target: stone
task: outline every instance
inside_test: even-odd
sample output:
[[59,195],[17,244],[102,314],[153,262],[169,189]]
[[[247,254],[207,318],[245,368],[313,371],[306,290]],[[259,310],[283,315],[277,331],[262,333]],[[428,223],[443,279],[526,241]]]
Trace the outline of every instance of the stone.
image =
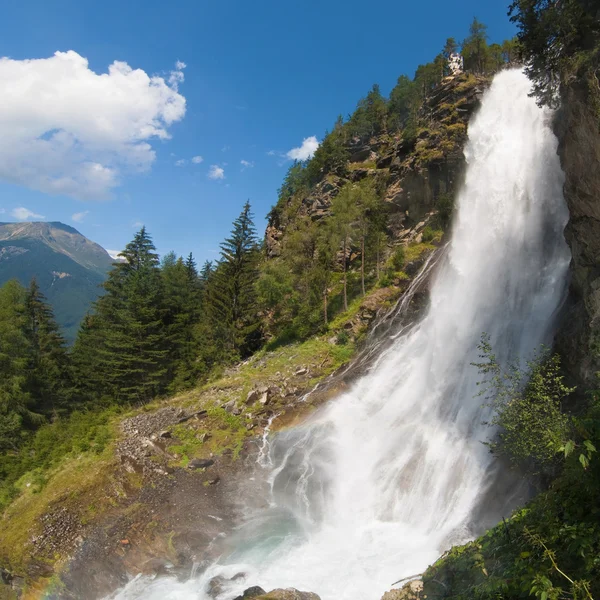
[[420,580],[415,580],[407,583],[400,589],[394,589],[389,591],[384,594],[381,600],[420,600],[425,597],[423,595],[423,582]]
[[167,430],[163,430],[165,431],[161,431],[158,435],[158,437],[163,438],[171,438],[172,436],[171,432]]
[[235,400],[231,400],[221,406],[226,411],[230,413],[232,413],[236,407],[236,403]]
[[300,376],[308,374],[308,368],[304,367],[300,367],[302,368],[297,369],[294,374],[297,376]]
[[258,391],[259,390],[253,389],[248,394],[246,398],[246,404],[251,404],[255,402],[259,399],[260,395]]
[[248,588],[244,591],[243,595],[238,597],[241,600],[245,600],[262,596],[266,593],[265,590],[258,586],[253,586]]
[[207,468],[215,464],[213,459],[200,459],[196,458],[189,461],[188,466],[189,469],[200,469]]

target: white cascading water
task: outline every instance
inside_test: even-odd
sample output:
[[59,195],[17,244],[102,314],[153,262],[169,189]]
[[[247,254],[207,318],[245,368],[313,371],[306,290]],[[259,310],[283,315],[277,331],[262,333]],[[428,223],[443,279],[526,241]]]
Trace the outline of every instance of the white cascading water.
[[[273,436],[264,468],[269,469],[271,488],[270,508],[250,516],[229,541],[234,550],[195,579],[180,583],[170,579],[136,580],[119,593],[118,598],[173,599],[205,599],[207,582],[216,575],[231,577],[243,571],[248,576],[231,584],[218,600],[228,600],[253,584],[268,590],[285,586],[318,593],[323,600],[378,600],[394,581],[421,572],[452,544],[465,541],[480,530],[481,504],[501,493],[508,502],[517,485],[495,492],[497,468],[483,442],[492,435],[485,422],[491,415],[477,395],[478,372],[471,364],[478,356],[477,346],[483,331],[490,335],[495,354],[501,362],[529,357],[541,344],[551,341],[555,319],[565,294],[570,255],[562,234],[568,217],[562,194],[563,176],[557,154],[557,141],[550,127],[551,112],[539,108],[529,94],[530,82],[518,69],[498,73],[469,127],[466,181],[458,199],[451,245],[431,287],[431,305],[423,321],[397,340],[353,388],[323,409],[309,424]],[[500,519],[507,505],[499,501],[489,505],[488,519]]]

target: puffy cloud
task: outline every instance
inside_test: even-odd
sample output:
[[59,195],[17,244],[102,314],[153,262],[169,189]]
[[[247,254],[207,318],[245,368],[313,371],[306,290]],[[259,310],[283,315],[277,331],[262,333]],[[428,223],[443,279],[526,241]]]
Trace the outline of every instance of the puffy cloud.
[[274,156],[276,154],[274,150],[269,150],[266,154],[269,156]]
[[82,212],[74,213],[71,218],[74,222],[82,222],[85,217],[91,211],[84,211]]
[[20,221],[25,221],[33,219],[37,219],[42,220],[46,218],[43,215],[37,214],[30,210],[26,208],[22,207],[18,207],[11,211],[11,216],[15,218]]
[[199,155],[192,157],[191,161],[195,164],[199,164],[203,162],[203,157]]
[[243,167],[242,171],[243,170],[246,168],[250,168],[254,167],[254,162],[245,160],[242,159],[240,162]]
[[224,179],[225,177],[224,173],[224,169],[216,165],[211,165],[208,175],[209,178],[215,180]]
[[180,167],[182,167],[186,165],[187,164],[187,160],[185,159],[180,159],[175,162],[175,166]]
[[319,146],[319,142],[315,136],[311,136],[307,138],[304,138],[302,143],[300,147],[294,148],[287,152],[286,156],[290,159],[303,161],[308,159],[312,157]]
[[107,73],[96,73],[89,68],[87,59],[72,50],[65,52],[57,52],[50,58],[18,60],[0,57],[0,89],[2,100],[0,104],[0,179],[51,194],[62,194],[81,199],[106,199],[125,173],[149,170],[156,156],[149,142],[155,138],[163,140],[170,138],[168,127],[185,116],[186,100],[178,91],[178,86],[183,80],[184,63],[178,62],[167,78],[149,75],[141,69],[133,69],[126,62],[116,61],[109,66]]

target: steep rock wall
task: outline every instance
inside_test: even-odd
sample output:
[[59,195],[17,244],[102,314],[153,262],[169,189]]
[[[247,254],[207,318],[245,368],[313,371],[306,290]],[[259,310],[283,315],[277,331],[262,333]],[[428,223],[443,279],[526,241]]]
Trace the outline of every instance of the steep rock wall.
[[600,370],[600,131],[597,117],[583,85],[575,84],[564,89],[562,108],[557,116],[555,129],[559,139],[559,153],[566,178],[564,192],[571,217],[564,234],[572,252],[570,300],[558,338],[558,346],[572,375],[583,385],[595,385],[595,373]]

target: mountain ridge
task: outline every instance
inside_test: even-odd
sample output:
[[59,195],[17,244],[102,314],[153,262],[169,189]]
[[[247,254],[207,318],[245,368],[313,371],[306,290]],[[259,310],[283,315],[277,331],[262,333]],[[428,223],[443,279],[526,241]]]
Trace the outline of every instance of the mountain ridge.
[[67,341],[72,342],[75,338],[79,323],[101,292],[101,286],[114,261],[104,248],[84,236],[73,227],[57,221],[50,222],[36,222],[14,223],[0,222],[0,285],[11,279],[17,279],[22,285],[28,286],[32,278],[36,279],[42,291],[52,306],[58,323],[62,328]]

